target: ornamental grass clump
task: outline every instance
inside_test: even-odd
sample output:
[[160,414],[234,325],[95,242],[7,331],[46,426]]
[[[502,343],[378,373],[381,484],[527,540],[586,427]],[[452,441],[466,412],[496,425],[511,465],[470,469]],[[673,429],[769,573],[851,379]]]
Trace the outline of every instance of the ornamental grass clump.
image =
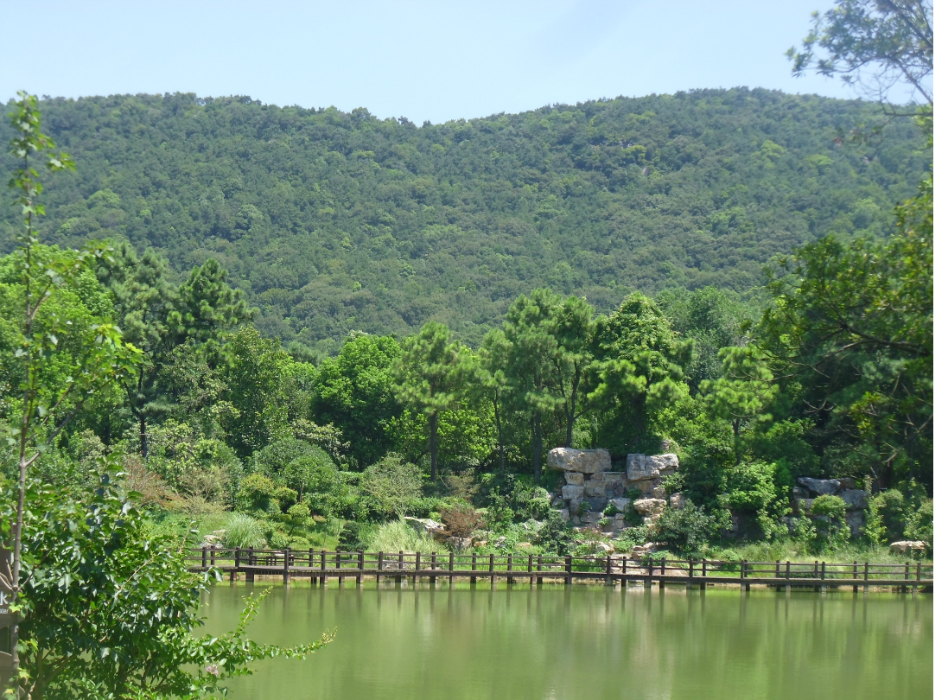
[[267,543],[262,524],[257,519],[242,513],[232,513],[228,519],[223,539],[224,546],[230,548],[264,548]]

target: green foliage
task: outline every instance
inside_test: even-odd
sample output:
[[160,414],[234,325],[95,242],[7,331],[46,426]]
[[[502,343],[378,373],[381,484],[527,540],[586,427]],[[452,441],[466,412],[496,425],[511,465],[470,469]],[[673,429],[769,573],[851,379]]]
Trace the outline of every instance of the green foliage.
[[390,553],[396,553],[401,551],[407,553],[415,553],[420,552],[423,556],[435,552],[447,552],[445,546],[436,542],[423,532],[418,532],[401,519],[394,519],[377,525],[367,548],[371,551],[380,551]]
[[278,486],[269,478],[259,473],[252,473],[241,481],[236,495],[237,509],[244,512],[272,515],[277,515],[286,510],[297,501],[297,493],[293,490],[286,487]]
[[322,421],[334,425],[349,443],[348,453],[352,463],[362,467],[378,461],[393,447],[390,435],[390,425],[402,413],[393,391],[392,368],[402,353],[396,338],[354,334],[347,338],[336,358],[326,359],[320,364],[310,411]]
[[[28,499],[31,508],[24,524],[23,592],[20,604],[24,614],[20,632],[23,675],[19,684],[26,696],[39,698],[194,697],[214,691],[225,678],[249,673],[248,663],[274,656],[302,657],[329,642],[328,635],[315,643],[286,649],[252,643],[243,630],[259,601],[251,601],[241,624],[234,632],[219,636],[196,637],[198,601],[207,580],[188,571],[177,540],[143,536],[143,516],[114,483],[113,474],[105,471],[98,488],[88,493],[30,483]],[[13,501],[6,492],[0,500],[0,522],[10,523]],[[7,524],[1,536],[10,535]]]
[[224,528],[223,545],[229,548],[237,547],[244,548],[252,547],[258,549],[265,548],[266,540],[261,523],[256,519],[244,513],[234,513],[229,516]]
[[401,518],[410,510],[422,493],[422,478],[419,470],[415,465],[405,462],[398,455],[390,454],[364,471],[360,485],[361,491],[368,496],[372,504],[372,510],[383,517],[394,516]]
[[926,498],[921,500],[920,506],[907,515],[904,532],[906,538],[913,540],[925,542],[929,551],[931,550],[934,539],[932,539],[932,528],[934,528],[934,507],[930,498]]
[[716,516],[706,514],[704,508],[696,506],[688,499],[681,509],[666,508],[655,525],[654,534],[657,541],[663,543],[669,549],[685,556],[698,556],[708,542],[715,540],[722,525]]
[[463,351],[460,343],[451,341],[448,328],[442,324],[431,322],[424,325],[419,333],[406,339],[401,346],[401,354],[395,368],[396,382],[394,389],[400,402],[426,415],[428,424],[428,450],[430,454],[431,480],[438,481],[438,430],[440,414],[455,408],[462,381],[463,373],[459,371],[460,357]]
[[652,433],[659,427],[658,419],[665,410],[687,394],[688,388],[684,381],[683,368],[690,358],[691,344],[681,339],[653,302],[644,295],[636,293],[629,296],[612,315],[598,319],[596,332],[596,354],[599,383],[594,392],[595,399],[606,413],[597,439],[615,454],[654,450],[658,438]]
[[819,543],[827,545],[841,544],[849,538],[850,533],[846,521],[846,504],[840,496],[822,495],[814,499],[812,506],[812,520],[817,531],[817,538]]
[[[168,257],[173,270],[182,274],[212,256],[230,271],[230,281],[260,310],[256,322],[261,332],[330,356],[352,330],[404,337],[431,320],[447,324],[456,336],[473,346],[504,317],[510,300],[541,286],[585,299],[601,313],[611,312],[630,289],[652,294],[669,287],[718,287],[743,292],[761,282],[760,265],[828,232],[848,236],[859,231],[888,232],[887,211],[908,196],[930,162],[930,152],[917,148],[910,123],[892,124],[882,150],[870,144],[838,149],[832,130],[851,131],[876,112],[870,104],[739,88],[592,101],[416,128],[402,122],[323,109],[282,108],[246,98],[204,98],[189,94],[112,96],[40,102],[52,134],[83,166],[47,188],[49,242],[71,247],[91,238],[128,240],[140,252],[152,247]],[[0,246],[10,251],[12,212],[0,211]],[[755,158],[768,141],[785,150],[779,157]],[[879,208],[857,218],[856,206],[866,199]],[[0,169],[13,170],[7,158]]]
[[364,549],[366,545],[363,538],[363,528],[360,523],[353,521],[343,523],[338,540],[338,549],[341,551],[354,551]]

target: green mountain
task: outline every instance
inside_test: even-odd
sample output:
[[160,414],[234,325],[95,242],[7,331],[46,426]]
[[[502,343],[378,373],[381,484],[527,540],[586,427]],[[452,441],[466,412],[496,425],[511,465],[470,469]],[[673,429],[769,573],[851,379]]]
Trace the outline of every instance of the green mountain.
[[[760,90],[732,89],[613,99],[420,127],[404,119],[378,119],[364,110],[282,108],[239,97],[206,100],[189,94],[42,100],[44,127],[78,162],[77,172],[56,178],[47,189],[43,240],[72,246],[90,238],[120,238],[163,252],[179,274],[210,257],[218,259],[261,312],[257,324],[264,333],[332,353],[350,330],[406,334],[430,319],[446,322],[459,336],[474,344],[518,295],[545,284],[562,293],[581,293],[602,312],[617,306],[627,291],[715,285],[743,292],[761,282],[763,263],[825,233],[886,235],[894,203],[912,195],[931,157],[910,121],[890,125],[884,132],[885,145],[849,142],[847,134],[873,118],[875,105]],[[0,214],[0,251],[12,248],[17,212],[5,206]],[[15,168],[11,156],[3,155],[2,170]],[[0,139],[10,141],[9,125],[2,125]]]

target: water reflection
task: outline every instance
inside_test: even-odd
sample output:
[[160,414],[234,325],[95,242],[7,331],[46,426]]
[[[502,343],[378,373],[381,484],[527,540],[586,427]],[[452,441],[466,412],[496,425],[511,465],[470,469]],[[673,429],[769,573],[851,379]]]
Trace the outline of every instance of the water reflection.
[[[308,587],[299,583],[289,590],[277,585],[250,631],[258,641],[295,644],[315,638],[322,630],[338,627],[337,639],[330,647],[302,662],[276,660],[262,664],[257,675],[231,683],[232,698],[288,697],[346,699],[363,698],[546,698],[586,700],[672,698],[811,698],[916,698],[932,696],[932,612],[929,598],[876,594],[869,595],[717,591],[699,592],[670,587],[665,590],[592,586],[497,586],[420,587],[387,585],[374,589]],[[232,628],[250,586],[219,587],[206,598],[210,632]]]

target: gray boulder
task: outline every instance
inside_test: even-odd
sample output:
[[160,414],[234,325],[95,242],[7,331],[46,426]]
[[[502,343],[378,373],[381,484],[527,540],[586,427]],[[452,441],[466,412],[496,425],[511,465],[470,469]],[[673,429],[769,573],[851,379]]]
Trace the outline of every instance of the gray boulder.
[[817,479],[806,477],[798,477],[798,483],[817,495],[834,495],[840,490],[841,484],[839,480],[835,479]]
[[569,448],[559,447],[549,451],[547,458],[547,466],[554,470],[569,472],[576,472],[584,474],[592,474],[611,470],[611,461],[609,452],[603,449],[585,450],[577,450]]
[[637,499],[632,505],[634,509],[641,515],[648,517],[656,517],[661,515],[667,504],[664,500],[652,498]]
[[675,510],[680,510],[684,508],[686,500],[684,494],[680,493],[675,493],[670,496],[669,501],[670,507]]
[[890,552],[897,553],[908,554],[912,552],[924,552],[926,548],[926,543],[922,541],[898,541],[890,544]]
[[579,500],[583,497],[584,491],[584,486],[580,485],[565,485],[562,489],[562,497],[566,500]]
[[629,481],[641,481],[652,480],[673,473],[679,466],[678,456],[674,454],[668,454],[652,456],[647,456],[643,454],[633,453],[627,455],[627,466],[626,475]]
[[840,492],[839,496],[843,499],[848,510],[863,510],[869,508],[869,495],[865,490],[848,489]]
[[565,472],[565,479],[567,484],[576,485],[584,485],[584,476],[582,473],[574,472]]

